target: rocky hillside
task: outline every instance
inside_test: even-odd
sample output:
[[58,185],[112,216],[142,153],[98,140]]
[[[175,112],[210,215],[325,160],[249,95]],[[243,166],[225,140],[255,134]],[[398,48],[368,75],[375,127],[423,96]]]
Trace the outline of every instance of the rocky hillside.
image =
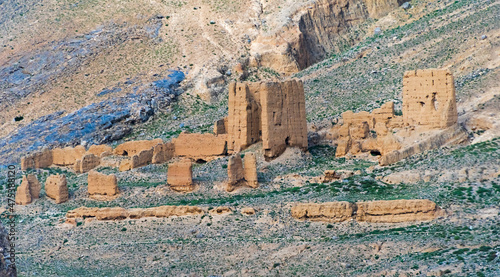
[[[43,185],[52,174],[66,174],[70,201],[56,205],[42,188],[40,198],[25,206],[16,206],[18,235],[18,273],[22,276],[145,276],[225,276],[499,276],[500,248],[500,175],[500,99],[498,82],[500,71],[500,2],[487,0],[415,0],[408,2],[396,0],[238,1],[218,0],[98,1],[0,1],[0,107],[0,164],[17,163],[23,154],[46,147],[105,143],[112,146],[125,141],[160,138],[168,142],[183,131],[212,133],[214,122],[228,115],[228,82],[236,80],[256,81],[298,77],[304,82],[309,138],[308,152],[290,148],[274,161],[265,161],[260,142],[241,153],[256,152],[259,188],[241,188],[229,193],[222,189],[227,179],[228,156],[192,166],[196,189],[190,193],[176,193],[166,185],[168,164],[152,164],[122,172],[113,166],[121,161],[115,157],[106,157],[96,171],[116,175],[120,194],[105,202],[88,197],[87,173],[77,174],[72,168],[56,167],[21,172],[34,174]],[[428,151],[382,168],[370,159],[335,158],[336,146],[328,135],[331,127],[339,123],[342,111],[371,111],[392,99],[398,115],[401,111],[404,71],[427,68],[447,68],[455,78],[459,124],[468,132],[466,142]],[[424,222],[373,223],[356,220],[332,222],[293,218],[291,210],[299,204],[315,207],[314,203],[343,202],[359,208],[365,201],[427,199],[441,209],[438,218]],[[130,218],[106,221],[91,217],[65,222],[67,213],[81,207],[102,208],[122,207],[129,213],[169,206],[194,206],[197,212],[187,216]],[[323,183],[325,170],[338,171],[343,177]],[[0,197],[7,197],[6,185],[0,185]],[[348,218],[358,218],[353,209]]]
[[[0,36],[0,88],[3,93],[0,99],[2,110],[0,114],[2,163],[17,161],[20,154],[46,146],[88,144],[110,142],[121,138],[130,132],[130,125],[148,120],[151,115],[162,114],[173,99],[184,90],[199,96],[205,101],[216,103],[223,99],[228,81],[270,77],[274,75],[294,73],[325,58],[328,53],[337,52],[357,42],[361,38],[351,30],[364,22],[382,16],[399,6],[400,1],[382,1],[354,0],[334,2],[322,1],[312,3],[285,0],[268,2],[254,1],[158,1],[109,1],[103,6],[91,1],[64,2],[44,1],[5,1],[0,4],[3,12],[0,21],[3,27]],[[81,127],[86,120],[97,126],[82,132],[78,131],[66,121]],[[57,133],[56,137],[38,134],[38,129]],[[182,90],[171,92],[172,86],[182,81]],[[132,100],[117,111],[114,107],[124,105],[121,97]],[[172,81],[169,77],[172,69],[178,72]],[[34,136],[39,138],[37,143],[29,142]]]

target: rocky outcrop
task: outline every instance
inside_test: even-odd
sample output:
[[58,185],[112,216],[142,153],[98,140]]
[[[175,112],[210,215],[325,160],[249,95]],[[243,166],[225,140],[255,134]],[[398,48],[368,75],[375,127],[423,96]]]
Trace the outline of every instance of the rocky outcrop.
[[118,194],[117,178],[114,174],[108,175],[100,173],[93,170],[88,173],[88,192],[90,196],[96,195],[100,195],[113,196]]
[[188,216],[204,214],[204,212],[201,208],[194,206],[158,206],[160,207],[146,208],[125,209],[120,207],[106,208],[93,208],[81,207],[67,212],[66,216],[68,219],[83,218],[95,218],[99,220],[122,220],[127,218],[132,219],[138,219],[146,217],[156,217],[160,218],[176,216]]
[[357,207],[357,211],[356,220],[377,223],[393,223],[415,221],[426,221],[435,219],[439,214],[440,209],[435,203],[429,200],[393,200],[389,201],[383,201],[361,202],[356,203]]
[[194,188],[192,176],[192,164],[191,160],[187,159],[183,159],[183,160],[173,163],[168,166],[167,182],[172,190],[182,192],[191,192]]
[[311,180],[312,182],[325,183],[329,183],[335,180],[337,180],[341,179],[342,176],[334,170],[325,170],[323,176],[315,177]]
[[25,170],[29,168],[46,168],[50,166],[53,162],[52,151],[48,149],[44,149],[44,150],[37,152],[34,153],[21,158],[21,170]]
[[58,175],[52,175],[48,177],[47,178],[45,185],[45,189],[47,197],[54,199],[56,204],[59,204],[68,201],[69,197],[69,193],[67,183],[66,176],[57,174]]
[[17,189],[15,200],[16,204],[25,205],[30,204],[34,200],[39,198],[41,189],[41,185],[38,180],[36,176],[32,174],[27,175],[23,176],[21,184]]
[[247,208],[242,208],[240,211],[241,214],[246,216],[250,216],[255,214],[256,213],[255,209],[250,207],[245,207]]
[[405,1],[397,0],[340,0],[336,1],[326,0],[318,0],[300,9],[290,16],[290,21],[279,31],[273,34],[260,35],[252,42],[251,49],[255,65],[271,68],[285,74],[291,74],[299,71],[325,58],[327,54],[341,51],[343,46],[353,45],[362,37],[354,37],[349,35],[349,31],[355,26],[363,22],[370,17],[379,18],[400,5]]
[[408,126],[422,126],[431,129],[445,129],[457,123],[458,116],[457,111],[455,93],[454,80],[453,76],[449,70],[425,69],[425,70],[406,71],[403,78],[403,108],[402,106],[404,124]]
[[190,158],[196,160],[200,159],[205,161],[217,156],[226,155],[227,151],[227,135],[215,135],[207,133],[203,134],[191,133],[182,132],[178,138],[172,140],[173,145],[174,143],[175,155],[177,156]]
[[459,124],[452,126],[441,132],[424,140],[419,142],[412,145],[407,146],[400,150],[396,150],[389,153],[381,157],[379,161],[380,165],[384,166],[387,165],[392,164],[406,158],[419,153],[444,146],[444,145],[455,144],[460,143],[468,139],[467,133]]
[[0,220],[0,276],[5,277],[17,277],[16,263],[14,263],[16,258],[10,252],[11,247],[10,246],[9,235],[7,231],[4,227]]
[[352,219],[374,223],[393,223],[417,221],[427,221],[432,220],[443,214],[442,210],[433,202],[429,200],[416,199],[414,200],[398,200],[380,201],[360,202],[356,203],[342,202],[312,203],[303,203],[295,205],[291,209],[292,217],[301,220],[305,220],[333,222],[340,222]]
[[293,206],[291,210],[292,217],[302,220],[308,219],[314,221],[340,222],[345,221],[351,219],[355,211],[355,205],[351,203],[343,201],[344,202],[332,202],[317,204],[319,203],[303,203]]
[[209,214],[213,216],[216,215],[222,215],[229,214],[233,212],[231,208],[229,207],[224,206],[220,207],[216,207],[213,209],[209,210]]
[[87,153],[90,153],[95,155],[96,156],[101,157],[102,154],[106,152],[111,152],[112,154],[113,150],[112,147],[104,144],[102,145],[91,145],[88,150]]
[[132,157],[133,156],[140,153],[141,151],[150,149],[158,144],[162,144],[164,140],[157,138],[159,139],[149,140],[129,141],[121,144],[116,147],[113,152],[116,155],[120,155]]
[[298,147],[306,150],[308,145],[307,136],[307,129],[305,113],[305,101],[303,85],[300,80],[290,80],[282,82],[238,83],[230,83],[229,92],[228,139],[228,150],[237,152],[262,139],[264,154],[267,160],[277,157],[288,147]]
[[52,150],[53,162],[54,165],[64,166],[73,165],[75,164],[76,160],[81,160],[83,155],[85,154],[86,150],[84,146],[79,145],[74,148],[72,147],[59,148],[55,148]]

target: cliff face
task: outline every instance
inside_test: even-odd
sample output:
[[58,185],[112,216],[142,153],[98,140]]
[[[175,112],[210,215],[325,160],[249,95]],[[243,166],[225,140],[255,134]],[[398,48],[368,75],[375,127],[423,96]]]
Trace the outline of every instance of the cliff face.
[[358,41],[346,35],[352,27],[365,21],[369,18],[378,18],[385,15],[405,1],[397,0],[320,0],[311,5],[302,8],[293,14],[290,22],[274,35],[270,36],[259,36],[252,44],[251,50],[257,65],[271,68],[279,72],[287,74],[294,73],[324,59],[328,53],[340,51],[342,45],[352,46]]

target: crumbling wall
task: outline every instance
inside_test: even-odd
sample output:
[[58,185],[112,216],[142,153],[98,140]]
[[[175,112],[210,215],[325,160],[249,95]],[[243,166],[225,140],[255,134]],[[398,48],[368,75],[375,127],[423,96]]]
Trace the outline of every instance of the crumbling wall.
[[352,203],[346,202],[306,203],[301,203],[296,205],[291,208],[292,217],[301,220],[305,220],[335,222],[340,222],[352,219],[362,222],[362,221],[376,223],[393,223],[417,221],[427,221],[432,220],[444,214],[442,210],[432,201],[425,199],[413,199],[409,200],[391,200],[373,201]]
[[[144,166],[152,163],[152,161],[154,153],[154,148],[149,148],[151,149],[143,150],[137,154],[134,155],[128,159],[124,160],[121,161],[119,168],[120,171],[125,171]],[[159,144],[156,146],[162,145],[164,144]]]
[[153,150],[152,163],[157,164],[165,163],[166,162],[173,158],[175,154],[175,148],[173,143],[167,142],[168,143],[158,144],[152,148],[154,149]]
[[16,204],[22,205],[26,205],[32,203],[32,201],[39,198],[41,189],[41,185],[38,180],[36,176],[32,174],[22,176],[22,181],[20,185],[17,189],[15,199]]
[[390,101],[382,105],[380,108],[374,109],[372,113],[364,111],[357,113],[350,111],[342,112],[342,118],[343,124],[334,127],[331,132],[335,132],[338,139],[338,144],[336,152],[336,157],[342,157],[349,153],[354,154],[362,152],[374,151],[383,155],[390,151],[399,149],[401,146],[397,140],[393,138],[390,131],[394,128],[401,127],[402,123],[402,116],[396,116],[394,112],[394,103]]
[[43,149],[42,151],[31,154],[21,158],[21,170],[25,170],[29,168],[46,168],[52,165],[53,162],[52,151],[48,149]]
[[253,188],[257,188],[258,186],[256,159],[255,154],[250,152],[245,154],[243,161],[240,154],[238,153],[230,157],[229,156],[227,169],[228,175],[228,180],[226,186],[226,190],[230,192],[234,190],[238,186],[249,186]]
[[227,128],[228,136],[228,150],[233,153],[244,149],[262,139],[265,158],[270,159],[280,155],[288,145],[307,149],[307,129],[305,113],[305,101],[303,85],[300,80],[290,80],[282,82],[238,83],[231,83],[229,87],[229,111]]
[[76,160],[81,160],[86,151],[85,147],[81,145],[79,145],[75,147],[55,148],[52,150],[53,162],[54,165],[64,166],[73,165],[75,164]]
[[212,157],[217,156],[225,155],[227,152],[227,135],[215,135],[207,133],[203,134],[191,133],[182,132],[177,138],[172,140],[174,147],[175,155],[194,159],[201,159],[206,160]]
[[157,138],[159,139],[149,140],[130,141],[121,144],[116,147],[113,152],[116,155],[122,155],[131,157],[139,153],[144,150],[148,150],[157,145],[163,143],[163,139]]
[[447,144],[455,144],[460,143],[468,139],[467,133],[464,128],[457,124],[450,127],[445,130],[444,131],[419,142],[409,145],[401,149],[394,150],[382,156],[380,160],[379,159],[379,164],[383,166],[395,163],[401,160],[411,156],[428,150],[435,149]]
[[405,125],[412,126],[420,125],[432,129],[443,129],[456,124],[458,119],[456,103],[454,81],[453,76],[449,70],[425,69],[425,70],[406,71],[403,78],[403,120]]
[[90,154],[86,154],[80,159],[82,160],[77,160],[74,165],[74,169],[76,173],[86,173],[100,165],[100,157],[97,156],[93,154],[89,153]]
[[104,145],[91,145],[88,150],[87,153],[90,153],[95,155],[96,156],[101,157],[102,154],[106,152],[111,153],[113,152],[113,150],[111,146],[106,145],[102,144]]
[[356,218],[358,221],[362,221],[378,223],[393,223],[415,221],[423,221],[432,220],[436,218],[440,209],[434,202],[424,199],[416,199],[414,200],[400,200],[382,201],[360,202],[356,203],[357,209],[357,213]]
[[228,126],[228,117],[226,117],[222,119],[216,121],[214,125],[214,131],[213,131],[215,135],[226,134],[227,134]]
[[228,178],[228,186],[232,186],[244,179],[243,165],[242,160],[239,154],[239,153],[230,157],[229,156],[227,168]]
[[88,173],[88,191],[89,195],[103,195],[112,196],[118,194],[117,178],[114,174],[108,175],[100,173],[94,170],[93,170]]
[[64,175],[57,174],[55,175],[50,175],[47,179],[45,185],[45,189],[47,197],[54,199],[56,204],[59,204],[68,201],[69,197],[69,193],[67,183],[66,176]]
[[183,160],[173,163],[168,166],[167,178],[167,182],[172,190],[183,192],[188,192],[193,190],[194,188],[192,177],[192,164],[191,160],[187,159],[183,159]]
[[124,209],[120,207],[106,208],[95,208],[81,207],[67,212],[66,216],[68,219],[83,218],[95,218],[99,220],[122,220],[127,218],[134,219],[139,219],[145,217],[157,217],[159,218],[175,216],[188,216],[204,214],[205,213],[201,208],[194,206],[158,206],[160,207]]
[[256,157],[254,153],[246,153],[243,160],[244,166],[244,178],[248,186],[252,187],[253,188],[257,188],[258,186],[257,166],[256,161]]
[[250,145],[260,140],[260,117],[259,94],[258,85],[249,83],[236,83],[234,82],[229,84],[229,93],[227,129],[228,137],[228,150],[238,152],[246,148]]
[[291,208],[291,213],[294,218],[303,220],[307,219],[315,221],[341,222],[352,218],[352,216],[355,210],[355,205],[345,201],[340,202],[314,203],[301,203],[296,205]]
[[260,97],[262,109],[262,136],[264,155],[267,159],[273,158],[278,156],[285,150],[287,146],[299,147],[306,150],[308,146],[304,90],[302,82],[298,80],[290,80],[283,82],[275,82],[261,83],[260,93]]

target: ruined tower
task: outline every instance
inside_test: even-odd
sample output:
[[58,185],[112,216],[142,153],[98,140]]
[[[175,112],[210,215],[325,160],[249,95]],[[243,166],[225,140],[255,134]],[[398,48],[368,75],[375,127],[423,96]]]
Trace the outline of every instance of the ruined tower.
[[429,129],[443,129],[453,125],[457,122],[457,109],[456,105],[454,81],[453,76],[449,70],[425,69],[405,72],[403,80],[403,105],[402,109],[404,125],[409,126],[423,126]]

